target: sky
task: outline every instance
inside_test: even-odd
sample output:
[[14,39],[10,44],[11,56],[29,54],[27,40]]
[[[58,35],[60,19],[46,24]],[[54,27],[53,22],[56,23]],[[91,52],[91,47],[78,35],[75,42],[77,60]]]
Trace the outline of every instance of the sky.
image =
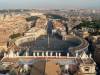
[[100,0],[0,0],[0,9],[7,9],[22,8],[31,8],[29,9],[33,8],[37,8],[42,9],[40,8],[49,9],[61,9],[76,8],[100,8]]

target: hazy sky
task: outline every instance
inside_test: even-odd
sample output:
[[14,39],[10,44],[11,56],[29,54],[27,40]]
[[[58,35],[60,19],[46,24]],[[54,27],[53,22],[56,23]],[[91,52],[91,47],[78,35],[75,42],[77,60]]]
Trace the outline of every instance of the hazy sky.
[[13,8],[59,8],[63,9],[72,8],[100,8],[100,0],[0,0],[0,9]]

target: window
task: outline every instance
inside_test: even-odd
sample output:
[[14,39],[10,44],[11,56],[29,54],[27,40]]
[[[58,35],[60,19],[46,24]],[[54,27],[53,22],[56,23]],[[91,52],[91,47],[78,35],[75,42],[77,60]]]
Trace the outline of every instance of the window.
[[85,69],[84,67],[85,71],[89,71],[89,67],[85,67]]

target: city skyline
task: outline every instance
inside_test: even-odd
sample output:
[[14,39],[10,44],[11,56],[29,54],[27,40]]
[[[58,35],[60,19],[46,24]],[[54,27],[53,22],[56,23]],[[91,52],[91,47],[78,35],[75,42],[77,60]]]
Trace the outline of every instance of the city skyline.
[[99,5],[100,1],[100,0],[0,0],[0,9],[10,9],[19,8],[17,9],[26,8],[31,8],[29,9],[33,8],[46,9],[67,9],[74,8],[72,9],[76,8],[80,8],[78,9],[82,8],[85,9],[83,8],[88,8],[95,9],[100,8],[100,3]]

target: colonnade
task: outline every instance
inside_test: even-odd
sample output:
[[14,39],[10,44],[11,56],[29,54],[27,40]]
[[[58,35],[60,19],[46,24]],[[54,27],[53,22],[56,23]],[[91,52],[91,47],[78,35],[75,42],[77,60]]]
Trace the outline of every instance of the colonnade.
[[[38,52],[32,52],[32,55],[31,56],[35,57],[46,57],[53,56],[58,57],[59,56],[60,57],[61,56],[61,52],[54,52],[50,51],[52,52],[45,51],[47,52],[42,51],[44,52],[40,52],[36,51]],[[4,57],[14,57],[19,56],[19,52],[13,53],[15,52],[11,51],[8,53],[4,53]],[[29,52],[27,50],[24,55],[21,56],[30,56],[29,54]]]
[[[53,51],[49,52],[33,52],[33,56],[36,57],[40,57],[38,56],[43,57],[47,56],[45,57],[54,56],[58,57],[59,56],[60,57],[61,56],[61,52],[51,52]],[[52,54],[55,53],[55,55]],[[41,53],[41,55],[39,54]]]
[[[33,54],[31,56],[35,57],[54,57],[52,56],[57,57],[61,57],[62,55],[61,54],[63,53],[59,52],[47,51],[37,52],[39,51],[35,52],[37,51],[31,53]],[[19,52],[13,53],[15,52],[11,51],[8,53],[4,53],[4,57],[15,57],[19,56]],[[29,54],[29,52],[27,51],[23,54],[25,55],[21,55],[24,56],[30,56]],[[70,57],[70,54],[68,53],[65,55],[68,57]],[[78,55],[80,54],[76,53],[76,57],[80,56]],[[21,57],[21,56],[20,56],[20,57]]]

